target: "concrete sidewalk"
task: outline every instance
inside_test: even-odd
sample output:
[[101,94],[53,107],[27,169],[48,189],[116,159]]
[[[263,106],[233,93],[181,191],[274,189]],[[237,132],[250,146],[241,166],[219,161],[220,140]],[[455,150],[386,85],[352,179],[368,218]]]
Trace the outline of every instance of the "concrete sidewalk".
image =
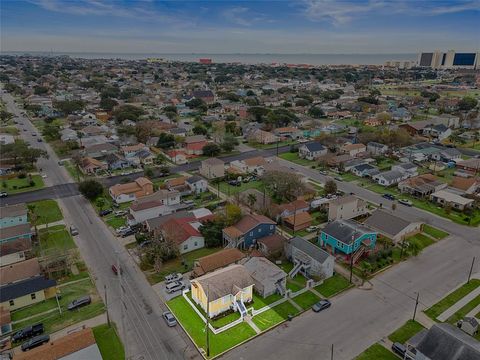
[[65,225],[65,221],[63,219],[58,221],[46,224],[42,224],[37,226],[37,229],[43,229],[47,227],[48,224],[48,227],[52,227],[58,225]]
[[439,321],[444,322],[464,306],[475,298],[480,295],[480,286],[474,290],[461,299],[456,303],[442,313],[437,318]]

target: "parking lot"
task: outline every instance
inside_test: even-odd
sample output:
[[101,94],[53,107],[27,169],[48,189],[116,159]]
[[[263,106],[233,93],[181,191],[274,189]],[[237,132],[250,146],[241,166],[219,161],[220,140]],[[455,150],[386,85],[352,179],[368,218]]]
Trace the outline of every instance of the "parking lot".
[[[183,290],[179,290],[172,292],[167,292],[167,288],[166,290],[167,285],[165,281],[163,281],[151,286],[154,290],[164,301],[168,301],[176,297],[181,295],[182,291]],[[185,284],[186,288],[190,288],[190,282],[189,280],[190,272],[183,274],[183,278],[180,280]]]

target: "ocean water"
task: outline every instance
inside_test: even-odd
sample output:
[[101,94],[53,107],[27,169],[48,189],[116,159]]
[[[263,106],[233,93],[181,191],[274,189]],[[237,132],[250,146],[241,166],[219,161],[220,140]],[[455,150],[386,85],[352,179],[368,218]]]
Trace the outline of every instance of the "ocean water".
[[2,52],[1,55],[21,55],[28,54],[35,55],[52,56],[67,55],[75,58],[96,59],[119,59],[138,60],[150,58],[160,58],[171,61],[196,62],[201,58],[211,58],[214,63],[232,63],[255,64],[270,64],[274,63],[285,64],[333,65],[380,65],[389,60],[417,60],[417,54],[206,54],[196,53],[188,54],[182,53],[182,54],[138,53],[134,54],[128,53],[89,53],[37,52]]

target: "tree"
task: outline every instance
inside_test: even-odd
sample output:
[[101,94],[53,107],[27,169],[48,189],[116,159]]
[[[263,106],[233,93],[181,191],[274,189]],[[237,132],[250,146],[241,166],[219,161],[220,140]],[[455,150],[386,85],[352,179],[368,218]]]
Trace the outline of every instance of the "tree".
[[253,205],[256,203],[257,199],[256,195],[253,193],[249,193],[247,197],[247,202],[249,206],[251,214],[253,211]]
[[35,86],[34,89],[34,94],[37,95],[43,95],[48,93],[48,88],[47,88],[43,86]]
[[100,208],[98,209],[102,210],[106,203],[106,202],[105,198],[101,197],[97,199],[96,199],[95,203],[97,208]]
[[108,111],[112,111],[114,107],[118,105],[118,103],[116,100],[109,98],[102,98],[99,104],[102,109]]
[[175,138],[173,134],[165,133],[160,133],[158,141],[156,146],[162,149],[169,149],[175,146]]
[[197,109],[201,108],[206,107],[206,106],[205,102],[202,99],[194,98],[184,104],[191,109]]
[[46,123],[43,128],[42,133],[43,136],[47,138],[47,140],[59,140],[61,137],[60,131],[60,127],[59,126],[52,123]]
[[203,125],[196,125],[192,130],[192,132],[196,135],[207,135],[208,131]]
[[226,226],[230,226],[236,223],[241,220],[242,216],[241,208],[237,205],[233,204],[228,204],[225,206],[226,218],[225,220]]
[[118,123],[123,122],[121,121],[128,120],[137,121],[141,115],[142,116],[145,113],[143,109],[133,105],[123,105],[118,107],[113,111],[113,115],[114,115]]
[[83,110],[85,106],[85,102],[81,100],[67,100],[63,101],[58,101],[54,103],[54,107],[61,112],[66,115],[68,115],[74,112]]
[[292,201],[304,193],[306,188],[304,184],[299,176],[290,172],[284,172],[276,170],[272,171],[268,171],[262,176],[262,180],[263,180],[267,189],[272,193],[274,198],[281,202]]
[[226,133],[224,137],[223,142],[221,145],[221,148],[226,152],[230,152],[234,150],[235,146],[237,146],[239,143],[235,136],[229,133]]
[[216,144],[211,143],[206,145],[202,148],[202,150],[204,155],[206,156],[213,157],[219,155],[221,152],[221,148]]
[[318,119],[324,117],[325,115],[324,111],[320,108],[316,106],[312,106],[308,111],[308,114],[312,117]]
[[145,167],[144,170],[144,175],[149,178],[153,178],[154,173],[152,168],[150,167]]
[[207,248],[218,247],[222,246],[223,240],[223,236],[222,231],[225,226],[225,221],[223,217],[218,217],[213,220],[209,220],[203,223],[199,230],[205,240],[205,245]]
[[328,180],[325,184],[324,190],[326,194],[333,194],[337,192],[337,186],[336,182],[332,180]]
[[90,200],[94,200],[103,193],[104,189],[102,184],[99,182],[95,180],[84,180],[86,181],[82,181],[79,185],[79,189],[80,193]]
[[457,105],[459,110],[464,111],[469,111],[476,107],[478,103],[478,102],[475,98],[467,96],[466,95]]

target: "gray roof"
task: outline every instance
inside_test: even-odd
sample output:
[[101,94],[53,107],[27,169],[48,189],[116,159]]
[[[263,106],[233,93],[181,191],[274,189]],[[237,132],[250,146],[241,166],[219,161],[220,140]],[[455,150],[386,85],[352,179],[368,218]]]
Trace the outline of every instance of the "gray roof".
[[1,229],[0,234],[0,239],[3,240],[9,239],[25,235],[32,235],[33,233],[31,230],[30,222],[25,224],[22,224],[14,226],[3,228]]
[[26,215],[28,213],[28,209],[24,203],[19,204],[6,206],[0,208],[0,218],[10,217],[14,217]]
[[371,170],[373,170],[377,168],[369,164],[360,164],[353,167],[358,171]]
[[38,276],[6,285],[0,287],[0,303],[18,298],[25,295],[29,294],[55,286],[56,286],[56,281],[52,279],[47,279],[42,276]]
[[364,224],[392,237],[396,235],[409,225],[412,223],[402,218],[398,217],[383,210],[378,209],[372,213],[372,214],[364,223]]
[[343,242],[345,244],[351,244],[356,239],[365,234],[374,233],[376,232],[367,227],[352,220],[345,220],[337,220],[327,224],[322,232],[333,237],[338,240]]
[[197,175],[194,175],[186,179],[186,182],[192,184],[197,183],[195,182],[203,181],[201,180],[206,181],[203,178]]
[[281,279],[285,278],[287,275],[283,270],[264,257],[252,257],[243,262],[241,262],[250,274],[250,275],[256,283],[265,283],[265,281],[271,281],[276,282]]
[[391,170],[384,172],[377,175],[382,177],[388,181],[390,181],[402,178],[403,177],[403,173],[397,170]]
[[290,245],[300,250],[318,262],[323,264],[331,255],[319,247],[312,243],[300,237],[295,237],[289,240]]
[[312,142],[314,143],[308,143],[303,145],[308,149],[308,151],[312,152],[323,151],[325,148],[322,144],[317,142]]
[[417,346],[417,350],[427,357],[432,360],[480,360],[480,342],[449,323],[434,324]]

